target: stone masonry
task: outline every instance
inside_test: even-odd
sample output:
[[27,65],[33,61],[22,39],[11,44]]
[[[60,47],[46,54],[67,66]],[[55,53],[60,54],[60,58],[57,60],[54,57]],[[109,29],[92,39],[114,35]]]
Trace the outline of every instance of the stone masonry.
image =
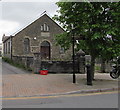
[[[63,58],[68,57],[70,56],[72,51],[70,50],[69,49],[66,53],[60,54],[60,46],[56,46],[55,35],[59,34],[64,32],[64,30],[56,23],[46,14],[44,14],[44,15],[26,27],[21,31],[17,33],[13,38],[12,36],[12,51],[13,56],[33,56],[33,53],[40,52],[40,46],[43,41],[48,41],[50,44],[50,51],[51,59],[60,59],[61,57]],[[30,41],[30,52],[29,54],[25,54],[24,51],[24,47],[23,43],[25,38],[28,38]],[[48,25],[50,30],[48,32],[44,32],[40,30],[42,24],[43,26],[44,22],[47,26]]]

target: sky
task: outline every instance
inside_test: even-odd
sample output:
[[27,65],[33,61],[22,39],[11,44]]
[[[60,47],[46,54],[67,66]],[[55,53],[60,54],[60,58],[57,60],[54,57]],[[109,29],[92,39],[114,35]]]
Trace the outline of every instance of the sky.
[[47,11],[47,13],[50,17],[55,16],[53,15],[57,13],[58,8],[56,4],[55,3],[60,0],[9,0],[9,3],[8,0],[3,0],[5,1],[1,0],[3,1],[0,0],[0,44],[2,41],[2,36],[3,34],[7,35],[11,35],[15,32],[19,30],[21,28],[25,26],[36,19],[37,18],[45,11]]
[[[2,42],[2,38],[3,34],[8,35],[8,36],[11,35],[20,29],[24,27],[33,21],[45,11],[47,11],[48,15],[52,16],[50,17],[55,16],[53,15],[58,13],[56,12],[58,9],[57,5],[55,3],[59,1],[60,0],[0,0],[0,43]],[[74,0],[79,2],[81,0]],[[116,0],[112,0],[114,1]]]

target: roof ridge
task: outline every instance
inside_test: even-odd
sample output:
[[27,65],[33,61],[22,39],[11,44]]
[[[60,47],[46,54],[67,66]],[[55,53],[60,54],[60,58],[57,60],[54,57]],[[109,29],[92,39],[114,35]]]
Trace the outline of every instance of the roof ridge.
[[40,18],[45,15],[45,14],[51,18],[45,10],[42,14],[35,16],[37,17],[32,20],[27,24],[22,27],[12,34],[12,36],[14,36],[25,28]]

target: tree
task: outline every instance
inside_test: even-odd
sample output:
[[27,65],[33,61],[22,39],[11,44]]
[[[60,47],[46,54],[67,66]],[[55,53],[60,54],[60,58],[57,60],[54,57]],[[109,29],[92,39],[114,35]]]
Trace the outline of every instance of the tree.
[[[107,59],[111,59],[112,58],[120,53],[120,45],[118,42],[120,41],[119,32],[119,27],[120,7],[120,3],[100,2],[57,2],[57,4],[60,9],[61,10],[58,10],[59,15],[55,15],[54,18],[56,20],[60,22],[63,27],[66,31],[66,33],[56,36],[57,43],[68,49],[72,42],[71,41],[71,32],[75,34],[73,35],[76,36],[80,38],[79,43],[75,44],[77,45],[77,49],[83,49],[83,50],[91,55],[91,72],[94,80],[94,75],[95,59],[100,56],[103,58]],[[73,28],[70,27],[73,26]]]

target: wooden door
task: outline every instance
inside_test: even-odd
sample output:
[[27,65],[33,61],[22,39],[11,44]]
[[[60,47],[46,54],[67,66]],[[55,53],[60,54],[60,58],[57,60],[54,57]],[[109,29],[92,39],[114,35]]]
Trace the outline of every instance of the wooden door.
[[42,59],[49,59],[50,61],[50,46],[49,42],[45,41],[41,44],[41,55]]

